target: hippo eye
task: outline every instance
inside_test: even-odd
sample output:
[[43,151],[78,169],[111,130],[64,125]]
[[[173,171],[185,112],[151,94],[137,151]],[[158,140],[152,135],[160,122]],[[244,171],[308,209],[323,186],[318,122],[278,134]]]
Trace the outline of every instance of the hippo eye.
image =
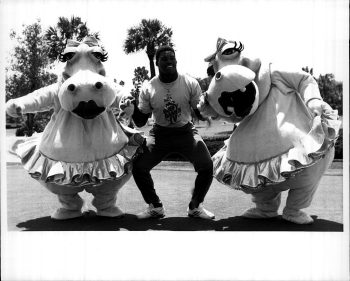
[[235,49],[234,48],[231,48],[227,49],[223,52],[221,53],[224,55],[229,55],[234,53],[235,51]]
[[92,52],[92,55],[99,60],[103,62],[107,60],[108,56],[108,54],[106,53],[102,54],[104,53],[98,52]]
[[215,74],[215,78],[216,80],[220,80],[222,76],[220,71]]
[[67,52],[69,53],[61,54],[59,56],[59,60],[62,62],[66,62],[73,58],[73,56],[76,54],[73,52]]
[[230,42],[234,44],[235,45],[231,48],[228,48],[222,52],[222,55],[230,55],[236,52],[242,52],[244,48],[244,45],[239,41],[233,41],[235,42]]

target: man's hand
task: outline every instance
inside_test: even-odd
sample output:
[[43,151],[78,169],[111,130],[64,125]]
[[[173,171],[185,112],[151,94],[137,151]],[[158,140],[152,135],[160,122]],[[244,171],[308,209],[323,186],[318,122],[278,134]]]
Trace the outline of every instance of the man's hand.
[[14,100],[9,100],[6,104],[6,113],[9,115],[13,117],[20,117],[22,116],[23,108],[19,103]]

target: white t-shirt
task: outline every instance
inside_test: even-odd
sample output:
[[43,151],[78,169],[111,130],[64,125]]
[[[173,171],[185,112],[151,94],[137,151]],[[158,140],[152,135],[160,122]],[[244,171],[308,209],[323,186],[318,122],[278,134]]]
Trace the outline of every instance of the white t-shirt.
[[197,80],[187,75],[179,74],[177,79],[171,83],[162,83],[158,76],[155,77],[143,85],[139,98],[139,108],[142,113],[153,113],[153,118],[156,124],[165,127],[180,127],[185,125],[192,119],[191,114],[191,107],[195,109],[199,101],[201,93],[201,89]]

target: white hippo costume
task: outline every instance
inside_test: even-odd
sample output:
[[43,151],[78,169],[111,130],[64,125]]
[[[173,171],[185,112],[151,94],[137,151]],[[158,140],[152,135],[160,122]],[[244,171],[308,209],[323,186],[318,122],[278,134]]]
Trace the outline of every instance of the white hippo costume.
[[255,207],[246,211],[242,216],[250,218],[268,218],[278,216],[278,211],[281,201],[281,192],[289,189],[286,204],[281,217],[289,221],[300,224],[309,224],[313,222],[312,216],[300,210],[310,206],[314,194],[323,174],[333,160],[334,154],[334,145],[338,136],[340,125],[337,112],[322,100],[317,83],[313,77],[304,71],[289,71],[277,68],[273,63],[265,65],[258,59],[252,59],[242,56],[243,45],[239,42],[223,40],[219,38],[217,45],[217,51],[205,60],[213,66],[215,74],[207,91],[199,104],[199,109],[203,115],[219,117],[231,122],[239,124],[230,137],[225,143],[224,147],[213,156],[214,168],[214,177],[220,182],[234,189],[238,189],[252,195]]
[[132,161],[144,139],[138,132],[120,124],[112,112],[112,105],[119,101],[123,90],[105,77],[105,70],[102,62],[107,59],[107,54],[94,37],[87,37],[81,42],[68,40],[65,50],[59,56],[60,61],[66,63],[62,75],[61,81],[35,91],[25,96],[8,101],[6,105],[8,114],[12,116],[54,109],[53,114],[43,133],[25,139],[14,147],[14,151],[21,159],[23,166],[33,178],[37,180],[57,196],[62,206],[50,216],[54,219],[68,219],[82,216],[83,199],[78,195],[81,191],[85,190],[94,196],[92,203],[96,208],[98,216],[119,217],[125,214],[116,205],[118,191],[131,176]]

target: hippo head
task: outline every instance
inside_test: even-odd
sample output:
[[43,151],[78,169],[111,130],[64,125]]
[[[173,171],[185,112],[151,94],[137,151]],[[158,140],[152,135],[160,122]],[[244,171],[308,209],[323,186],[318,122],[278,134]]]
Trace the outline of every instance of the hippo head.
[[79,42],[72,40],[68,40],[66,47],[60,55],[59,60],[65,63],[64,69],[62,73],[62,83],[58,95],[60,103],[63,109],[70,112],[79,118],[88,119],[92,119],[104,112],[107,107],[111,106],[116,97],[116,93],[112,82],[105,77],[105,70],[102,62],[107,60],[107,54],[101,46],[96,38],[92,37],[86,37],[83,41]]
[[206,94],[206,98],[212,108],[222,117],[229,117],[233,122],[237,123],[241,121],[246,117],[254,113],[258,107],[259,97],[259,91],[257,86],[254,81],[255,73],[248,68],[240,65],[228,65],[221,68],[214,76],[210,84]]
[[208,70],[211,69],[212,72],[215,73],[223,67],[227,65],[241,65],[247,67],[253,71],[257,74],[260,68],[261,64],[261,59],[252,57],[247,57],[242,55],[242,51],[244,50],[244,45],[239,41],[235,41],[227,40],[222,38],[218,38],[216,46],[216,51],[212,54],[205,58],[204,60],[209,63]]
[[243,49],[244,49],[244,45],[239,41],[229,41],[225,39],[219,38],[218,38],[216,46],[216,51],[212,54],[205,58],[205,61],[210,63],[209,64],[213,67],[214,72],[216,72],[220,69],[226,65],[235,64],[239,64],[240,55]]

